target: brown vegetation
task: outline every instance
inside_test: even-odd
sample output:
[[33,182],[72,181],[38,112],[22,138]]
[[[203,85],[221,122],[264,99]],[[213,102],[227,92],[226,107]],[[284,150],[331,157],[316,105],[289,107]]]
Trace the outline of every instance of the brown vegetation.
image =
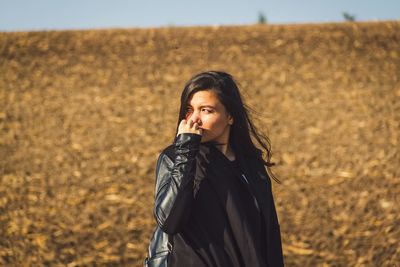
[[181,91],[185,81],[198,70],[219,69],[232,73],[240,83],[246,101],[258,113],[256,123],[271,139],[275,174],[283,181],[282,185],[274,184],[275,199],[281,226],[286,266],[394,266],[400,262],[399,229],[400,161],[400,22],[390,22],[307,25],[271,25],[113,30],[0,33],[0,163],[0,265],[12,266],[65,265],[128,265],[141,266],[155,222],[152,214],[155,162],[161,149],[173,140]]

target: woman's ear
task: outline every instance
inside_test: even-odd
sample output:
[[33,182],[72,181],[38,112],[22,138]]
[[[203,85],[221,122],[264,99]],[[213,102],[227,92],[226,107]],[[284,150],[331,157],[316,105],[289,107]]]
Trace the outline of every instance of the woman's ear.
[[231,125],[232,125],[234,121],[232,116],[230,115],[228,115],[228,124]]

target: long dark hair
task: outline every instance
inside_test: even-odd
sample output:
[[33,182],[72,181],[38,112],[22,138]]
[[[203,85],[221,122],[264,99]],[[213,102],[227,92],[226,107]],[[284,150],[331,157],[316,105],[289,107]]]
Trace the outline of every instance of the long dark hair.
[[[177,134],[180,121],[185,118],[187,110],[186,110],[188,102],[191,96],[196,92],[204,90],[210,90],[216,93],[219,100],[225,107],[227,111],[233,118],[233,123],[230,131],[229,142],[232,148],[235,152],[239,151],[243,156],[256,158],[262,161],[267,168],[271,177],[280,184],[280,181],[270,172],[269,168],[275,164],[270,161],[272,156],[270,139],[259,132],[253,123],[249,115],[249,107],[243,103],[236,80],[230,74],[220,71],[206,71],[194,75],[185,85],[181,97],[181,103],[178,121],[175,136]],[[252,136],[263,149],[257,148],[250,137]],[[265,158],[264,160],[262,149],[265,153]]]

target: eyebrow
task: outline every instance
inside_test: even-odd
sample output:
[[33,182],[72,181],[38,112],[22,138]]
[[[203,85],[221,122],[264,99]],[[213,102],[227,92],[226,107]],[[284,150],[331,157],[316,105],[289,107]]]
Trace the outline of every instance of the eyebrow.
[[[215,109],[215,107],[211,105],[200,105],[200,108],[207,107],[214,109]],[[188,107],[192,107],[189,103],[187,106]]]

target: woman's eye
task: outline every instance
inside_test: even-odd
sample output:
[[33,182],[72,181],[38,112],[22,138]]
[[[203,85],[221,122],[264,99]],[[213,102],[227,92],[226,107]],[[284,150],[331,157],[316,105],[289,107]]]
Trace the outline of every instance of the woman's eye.
[[203,112],[207,113],[211,113],[212,111],[209,109],[202,109]]

